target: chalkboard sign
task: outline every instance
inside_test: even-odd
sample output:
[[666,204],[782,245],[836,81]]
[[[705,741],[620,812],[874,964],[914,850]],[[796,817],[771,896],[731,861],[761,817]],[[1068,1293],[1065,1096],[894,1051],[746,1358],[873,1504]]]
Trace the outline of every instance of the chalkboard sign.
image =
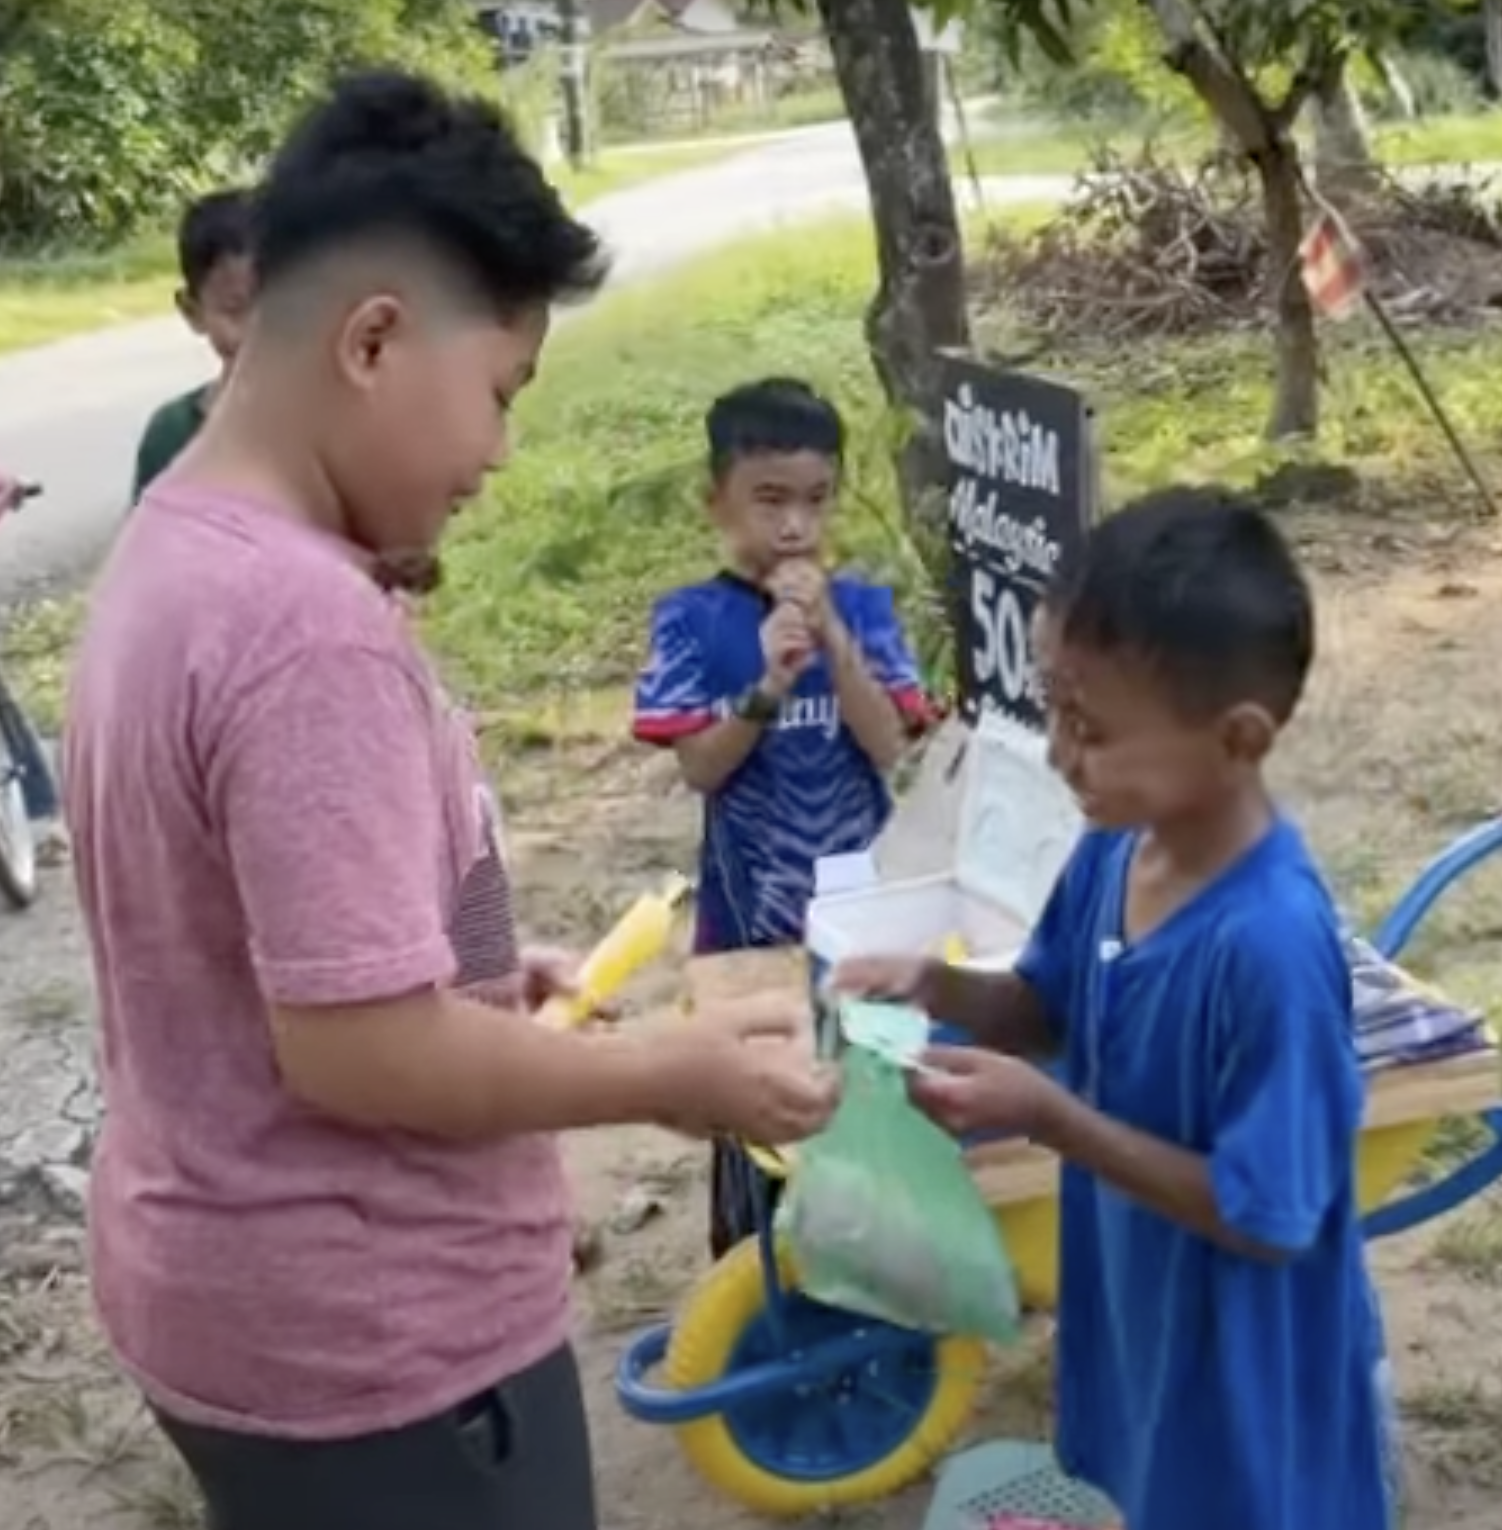
[[1032,649],[1031,624],[1042,593],[1062,558],[1076,550],[1094,513],[1095,461],[1091,410],[1081,395],[1063,385],[1023,373],[990,369],[965,357],[943,357],[942,436],[949,467],[949,515],[953,611],[961,714],[972,722],[983,708],[995,708],[1031,730],[1044,727],[1043,700]]

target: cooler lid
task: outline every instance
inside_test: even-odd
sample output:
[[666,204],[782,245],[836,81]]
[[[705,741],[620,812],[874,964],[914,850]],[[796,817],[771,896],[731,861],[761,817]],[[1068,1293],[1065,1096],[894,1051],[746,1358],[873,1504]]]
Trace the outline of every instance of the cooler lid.
[[1072,793],[1046,760],[1046,739],[998,712],[987,709],[975,722],[962,772],[963,782],[954,860],[956,881],[967,891],[1021,918],[1029,928],[1040,918],[1049,895],[1085,826]]

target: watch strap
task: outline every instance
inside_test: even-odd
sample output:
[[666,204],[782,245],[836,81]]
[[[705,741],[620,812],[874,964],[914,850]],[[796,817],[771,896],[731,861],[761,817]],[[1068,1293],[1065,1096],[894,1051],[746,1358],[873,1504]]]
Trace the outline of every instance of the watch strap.
[[767,725],[775,721],[780,714],[781,704],[777,698],[770,695],[758,685],[752,685],[740,694],[732,705],[732,714],[740,720],[760,725]]

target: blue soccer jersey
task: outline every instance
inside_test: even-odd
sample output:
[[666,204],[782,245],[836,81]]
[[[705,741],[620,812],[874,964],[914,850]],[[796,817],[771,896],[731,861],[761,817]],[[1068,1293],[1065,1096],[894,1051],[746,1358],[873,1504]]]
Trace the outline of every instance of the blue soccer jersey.
[[1391,1521],[1384,1473],[1381,1324],[1367,1271],[1355,1200],[1354,1149],[1364,1101],[1353,1036],[1352,987],[1333,906],[1297,831],[1281,822],[1237,864],[1140,942],[1124,940],[1123,908],[1133,835],[1088,834],[1057,886],[1020,968],[1059,1031],[1068,1086],[1107,1115],[1207,1157],[1219,1215],[1228,1228],[1277,1257],[1246,1258],[1203,1239],[1073,1166],[1064,1166],[1057,1371],[1059,1455],[1066,1469],[1111,1496],[1131,1530],[1380,1530]]
[[[886,821],[891,804],[884,780],[840,718],[830,667],[821,656],[801,676],[778,717],[731,779],[707,797],[700,864],[696,951],[707,952],[784,944],[801,940],[818,857],[866,849]],[[658,603],[653,614],[650,656],[637,685],[634,731],[638,739],[666,746],[728,717],[734,701],[764,676],[760,628],[772,609],[763,590],[731,573],[673,592]],[[917,725],[925,715],[923,692],[889,590],[840,576],[830,581],[831,597],[873,674]]]

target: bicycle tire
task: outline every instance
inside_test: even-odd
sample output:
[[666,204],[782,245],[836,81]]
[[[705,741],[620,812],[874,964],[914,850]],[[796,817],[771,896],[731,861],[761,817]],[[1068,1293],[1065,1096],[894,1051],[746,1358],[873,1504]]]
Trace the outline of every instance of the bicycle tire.
[[24,716],[0,679],[0,896],[16,910],[26,909],[36,901],[40,886],[37,836],[29,809],[24,780],[25,755],[16,737],[17,727],[30,727]]

